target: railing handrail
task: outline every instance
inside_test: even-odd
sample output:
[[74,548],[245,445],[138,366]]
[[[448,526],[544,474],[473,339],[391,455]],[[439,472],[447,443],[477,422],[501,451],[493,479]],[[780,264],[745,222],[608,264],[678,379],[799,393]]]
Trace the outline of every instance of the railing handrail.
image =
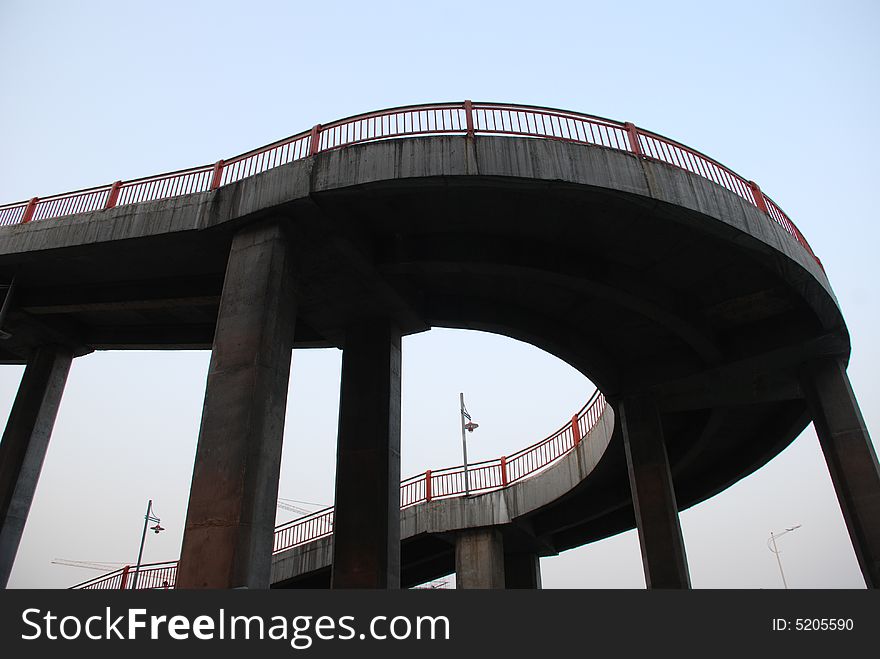
[[[533,451],[546,444],[563,433],[572,425],[570,421],[548,436],[548,437],[505,457],[510,460],[528,452]],[[593,394],[577,413],[575,416],[579,418],[583,417],[591,406],[595,404],[601,395],[597,388]]]
[[122,575],[131,566],[124,566],[116,569],[112,571],[80,583],[72,587],[74,589],[89,589],[94,588],[99,585],[110,581],[116,577]]
[[[584,436],[596,426],[606,406],[605,398],[597,389],[574,417],[558,430],[543,439],[512,454],[510,458],[505,457],[469,464],[469,472],[482,468],[497,466],[501,468],[509,460],[531,454],[540,454],[540,461],[533,461],[532,468],[512,479],[502,476],[494,486],[469,488],[471,492],[483,493],[504,488],[551,465],[577,446],[577,440],[554,455],[540,451],[544,446],[566,434],[575,424],[586,418],[592,422],[585,428]],[[275,527],[275,546],[273,554],[328,536],[332,534],[332,515],[336,507],[330,506]],[[114,585],[116,580],[134,570],[127,566],[71,587],[75,589],[96,589],[120,587]],[[405,492],[406,488],[436,476],[459,475],[465,473],[462,465],[434,470],[429,470],[400,481],[400,491]],[[426,487],[425,494],[413,500],[401,504],[401,509],[436,499],[452,497],[465,494],[466,489],[453,490],[432,497]],[[140,572],[143,578],[144,573],[176,567],[177,560],[141,565]],[[132,585],[130,580],[121,579],[121,588]],[[303,533],[297,536],[296,529],[304,529]],[[292,540],[285,543],[284,538],[289,536]],[[279,547],[279,537],[283,541]]]
[[[432,469],[415,475],[401,481],[401,489],[419,482],[426,477],[429,471],[432,477],[447,475],[464,474],[463,464],[436,470]],[[544,439],[520,450],[505,459],[509,461],[515,457],[539,452],[541,448],[567,431],[572,426],[570,422]],[[276,535],[280,532],[298,526],[304,526],[314,519],[327,514],[334,510],[334,506],[329,506],[310,514],[275,527]],[[603,408],[606,400],[597,389],[587,402],[575,416],[578,420],[584,417],[595,404]],[[468,471],[491,466],[500,465],[502,457],[468,464]],[[536,464],[535,468],[530,470],[527,475],[530,475],[545,468],[564,455],[567,451]],[[427,497],[422,497],[410,502],[402,503],[401,508],[428,501]],[[465,489],[443,495],[432,497],[431,500],[464,494]],[[484,492],[503,488],[499,487],[469,488],[473,491],[480,491]],[[275,553],[314,539],[310,538],[295,544],[275,549]],[[587,431],[592,430],[592,425]]]
[[[0,205],[0,225],[11,225],[50,219],[199,192],[207,192],[282,165],[323,152],[363,143],[418,135],[445,134],[525,136],[586,144],[623,151],[683,169],[719,184],[756,207],[781,226],[821,265],[803,235],[777,203],[771,202],[781,217],[777,217],[768,207],[767,198],[757,185],[711,157],[659,133],[638,128],[634,124],[567,110],[520,104],[465,101],[401,106],[354,115],[323,124],[215,163],[49,196]],[[135,190],[120,201],[112,191],[118,187]],[[213,177],[202,176],[213,170]]]
[[[72,589],[92,589],[113,588],[113,585],[108,586],[118,577],[120,582],[116,589],[123,589],[131,587],[131,580],[137,567],[133,565],[126,565],[112,571],[76,585]],[[146,573],[169,569],[176,569],[179,561],[164,561],[152,563],[141,564],[138,571],[142,576]],[[169,588],[173,584],[169,584]]]

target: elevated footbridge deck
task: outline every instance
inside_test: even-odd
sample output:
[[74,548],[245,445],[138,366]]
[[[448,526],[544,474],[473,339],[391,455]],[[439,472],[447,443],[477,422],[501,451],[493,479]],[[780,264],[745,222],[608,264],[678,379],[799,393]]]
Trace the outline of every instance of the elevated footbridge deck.
[[[399,337],[438,326],[490,331],[528,342],[564,360],[593,381],[607,399],[620,429],[588,477],[554,504],[526,513],[532,533],[553,553],[638,526],[642,537],[666,538],[677,584],[688,584],[676,515],[666,515],[703,501],[767,463],[815,419],[833,457],[837,449],[835,427],[864,427],[845,374],[850,336],[822,265],[796,225],[758,185],[696,150],[634,125],[562,110],[470,101],[390,109],[331,122],[227,160],[180,171],[0,207],[0,284],[14,281],[15,295],[3,321],[0,363],[26,363],[52,345],[75,356],[102,349],[213,348],[214,359],[236,359],[237,322],[246,317],[254,348],[337,347],[362,366],[380,348],[399,361]],[[183,552],[209,552],[203,520],[229,516],[229,528],[211,558],[232,563],[213,572],[241,584],[265,584],[271,570],[269,541],[274,503],[256,478],[247,481],[258,499],[216,490],[234,459],[212,463],[198,456]],[[219,418],[241,404],[236,424],[254,414],[276,418],[278,410],[253,410],[233,385],[209,378],[201,440],[236,453],[246,449],[223,434]],[[873,508],[860,508],[880,490],[869,473],[866,494],[854,495],[846,478],[836,483],[865,574],[880,570]],[[399,373],[392,364],[381,403],[392,417],[398,413]],[[256,500],[257,526],[239,524],[239,503]],[[644,487],[665,493],[654,510],[638,492]],[[267,387],[286,382],[286,369],[262,373]],[[876,463],[869,441],[858,444],[858,460]],[[194,574],[192,584],[229,583]],[[234,501],[234,509],[218,515],[217,501]],[[414,528],[402,551],[426,534]],[[275,439],[266,455],[281,459]]]

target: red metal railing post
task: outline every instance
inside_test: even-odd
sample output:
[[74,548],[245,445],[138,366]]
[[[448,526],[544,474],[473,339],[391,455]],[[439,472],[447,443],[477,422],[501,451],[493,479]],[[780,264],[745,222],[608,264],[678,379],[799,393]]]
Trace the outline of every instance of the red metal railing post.
[[630,146],[630,150],[634,155],[642,156],[643,154],[639,140],[638,130],[634,124],[626,121],[624,125],[627,132]]
[[580,431],[578,423],[578,415],[576,414],[572,417],[571,424],[572,432],[574,440],[574,446],[577,447],[581,440]]
[[473,138],[475,134],[472,102],[469,100],[465,100],[463,105],[464,107],[466,122],[467,137]]
[[425,483],[426,501],[430,502],[432,499],[432,484],[431,471],[429,468],[425,473]]
[[22,217],[21,223],[26,223],[30,222],[33,218],[37,204],[39,201],[39,197],[33,197],[28,203],[25,209],[24,213]]
[[129,573],[130,569],[130,566],[126,565],[123,569],[121,577],[120,590],[125,590],[127,586]]
[[506,487],[508,484],[507,461],[506,456],[501,456],[500,460],[502,487]]
[[221,183],[224,165],[224,160],[221,159],[214,164],[213,173],[210,188],[211,191],[215,190],[219,188]]
[[760,210],[766,214],[770,214],[763,194],[758,184],[753,181],[749,181],[748,184],[754,197],[755,203],[759,210]]
[[104,208],[109,209],[114,208],[117,204],[121,186],[123,181],[117,181],[113,183],[109,192],[108,198]]
[[321,124],[316,124],[312,129],[310,133],[310,140],[309,155],[311,156],[316,155],[319,151],[320,136],[321,128]]

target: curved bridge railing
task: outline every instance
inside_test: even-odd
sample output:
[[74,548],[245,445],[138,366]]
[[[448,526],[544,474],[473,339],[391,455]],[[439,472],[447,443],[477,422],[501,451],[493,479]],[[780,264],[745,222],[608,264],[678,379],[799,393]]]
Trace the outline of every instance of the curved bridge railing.
[[761,191],[757,184],[744,178],[710,157],[661,135],[639,128],[632,124],[568,111],[521,105],[464,101],[460,103],[444,103],[398,107],[354,116],[323,125],[319,124],[306,131],[213,164],[65,193],[0,206],[0,227],[19,224],[212,190],[285,164],[323,152],[363,143],[403,137],[442,134],[519,136],[549,139],[604,147],[663,162],[710,180],[734,193],[766,214],[795,240],[821,265],[805,238],[781,208]]
[[[578,446],[598,423],[606,408],[606,400],[598,389],[570,421],[546,438],[511,455],[468,465],[469,493],[479,494],[507,487],[546,468]],[[465,472],[462,465],[438,470],[430,470],[402,481],[400,485],[401,509],[434,500],[459,496],[465,494]],[[334,508],[329,507],[276,527],[273,554],[332,535]],[[178,561],[142,565],[138,572],[136,589],[175,588]],[[125,567],[76,585],[72,589],[133,589],[134,585],[134,567]]]

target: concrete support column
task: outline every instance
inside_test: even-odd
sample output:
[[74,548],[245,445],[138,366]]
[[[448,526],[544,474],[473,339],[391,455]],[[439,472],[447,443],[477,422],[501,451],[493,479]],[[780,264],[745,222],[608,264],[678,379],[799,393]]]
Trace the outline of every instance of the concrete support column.
[[38,348],[28,362],[0,443],[0,587],[6,588],[35,492],[73,357],[71,349],[53,346]]
[[456,535],[456,589],[505,589],[505,571],[502,533],[498,530],[491,527],[461,531]]
[[664,440],[659,412],[653,400],[645,395],[625,397],[620,406],[625,449],[647,587],[651,588],[684,589],[690,588],[690,580],[673,484]]
[[273,224],[243,228],[233,239],[225,277],[210,363],[177,582],[179,588],[268,588],[288,384],[295,323],[295,306],[289,244],[280,226]]
[[331,588],[374,588],[397,589],[400,584],[400,422],[401,394],[401,332],[388,319],[373,319],[352,325],[346,332],[342,366],[338,438]]
[[504,583],[506,589],[542,589],[539,556],[531,552],[521,553],[504,553]]
[[812,414],[814,424],[859,564],[868,588],[880,588],[880,469],[875,451],[843,363],[836,359],[828,358],[812,362],[802,371],[801,380]]

